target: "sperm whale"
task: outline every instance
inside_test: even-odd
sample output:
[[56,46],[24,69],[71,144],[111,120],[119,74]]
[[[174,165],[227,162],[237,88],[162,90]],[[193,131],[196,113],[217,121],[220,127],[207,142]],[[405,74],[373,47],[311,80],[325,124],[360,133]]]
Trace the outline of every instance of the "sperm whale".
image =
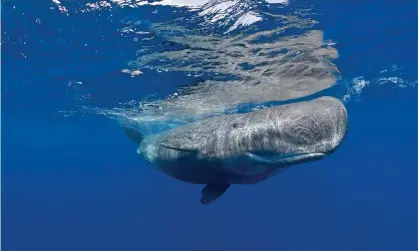
[[123,125],[123,129],[128,137],[138,145],[137,153],[141,155],[151,164],[157,166],[159,170],[176,179],[193,184],[204,184],[201,199],[201,204],[209,204],[219,198],[233,184],[252,184],[261,182],[292,166],[318,160],[333,153],[341,144],[347,132],[348,116],[344,104],[338,99],[326,96],[307,101],[294,103],[263,109],[241,114],[226,115],[209,118],[184,125],[156,134],[145,136],[135,129],[127,125]]

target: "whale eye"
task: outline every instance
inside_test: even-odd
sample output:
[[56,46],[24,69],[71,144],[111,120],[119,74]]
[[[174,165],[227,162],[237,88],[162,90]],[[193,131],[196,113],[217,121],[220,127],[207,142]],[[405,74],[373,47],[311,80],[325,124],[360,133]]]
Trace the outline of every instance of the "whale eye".
[[238,124],[237,123],[233,123],[232,126],[233,128],[237,128],[238,126]]

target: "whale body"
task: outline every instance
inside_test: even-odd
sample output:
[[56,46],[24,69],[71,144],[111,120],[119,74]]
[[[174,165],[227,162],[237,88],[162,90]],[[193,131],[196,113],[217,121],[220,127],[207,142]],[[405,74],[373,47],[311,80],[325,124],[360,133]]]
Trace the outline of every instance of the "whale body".
[[157,134],[150,135],[145,137],[135,129],[126,125],[122,126],[126,134],[138,145],[137,153],[141,155],[150,163],[171,177],[185,182],[206,185],[202,190],[201,204],[208,204],[220,197],[232,184],[252,184],[260,182],[294,165],[318,160],[333,153],[343,141],[347,132],[348,118],[346,108],[340,100],[332,97],[321,97],[316,99],[267,108],[246,113],[218,116],[183,125]]

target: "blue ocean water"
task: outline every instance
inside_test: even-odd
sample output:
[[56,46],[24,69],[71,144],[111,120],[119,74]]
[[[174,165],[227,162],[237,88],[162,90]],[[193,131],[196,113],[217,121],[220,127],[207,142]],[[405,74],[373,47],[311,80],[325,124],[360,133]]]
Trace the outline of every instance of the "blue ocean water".
[[[29,1],[2,0],[1,54],[2,128],[2,251],[51,250],[299,250],[418,251],[418,162],[416,157],[418,137],[418,48],[418,4],[413,1],[291,1],[286,4],[275,4],[262,1],[215,1],[211,8],[219,10],[228,2],[237,7],[211,23],[213,16],[206,18],[204,9],[158,4],[143,4],[139,1],[99,1],[51,0]],[[231,81],[225,61],[214,58],[216,75],[204,71],[209,64],[196,48],[191,51],[194,69],[186,71],[179,62],[185,58],[186,44],[212,47],[228,38],[276,29],[293,22],[304,27],[294,26],[269,39],[282,42],[284,37],[298,38],[310,30],[322,30],[324,40],[332,40],[339,57],[330,57],[340,73],[332,87],[318,90],[311,95],[332,95],[344,101],[349,115],[349,134],[339,150],[323,160],[294,167],[262,183],[249,186],[234,186],[214,204],[205,207],[199,204],[201,187],[177,181],[152,168],[142,157],[136,154],[135,147],[123,133],[116,119],[128,112],[131,106],[144,106],[154,116],[161,106],[157,100],[173,94],[181,86],[192,86],[208,80]],[[161,123],[154,123],[162,114],[143,121],[141,125],[174,126],[179,122],[171,118],[183,116],[188,109],[163,118]],[[227,32],[240,17],[251,12],[253,24]],[[175,58],[173,65],[163,60],[144,62],[150,54],[158,59],[162,55]],[[316,36],[308,37],[307,42],[285,45],[283,50],[291,50],[315,40]],[[173,36],[177,29],[180,34],[188,32],[183,43]],[[311,19],[317,20],[315,24],[302,26]],[[215,42],[207,44],[206,38],[211,35]],[[156,95],[156,99],[144,102],[150,95]],[[242,107],[254,108],[243,101]],[[276,21],[286,15],[286,22]],[[242,61],[260,60],[249,57]],[[226,42],[220,49],[229,48]]]

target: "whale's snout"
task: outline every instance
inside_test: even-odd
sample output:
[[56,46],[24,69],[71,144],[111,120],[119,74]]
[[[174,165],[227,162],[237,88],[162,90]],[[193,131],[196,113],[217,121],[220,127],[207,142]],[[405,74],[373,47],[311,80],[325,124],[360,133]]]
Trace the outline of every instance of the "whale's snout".
[[347,130],[348,118],[346,109],[344,105],[340,100],[330,97],[323,97],[309,101],[289,104],[271,108],[252,115],[250,121],[260,121],[256,125],[250,126],[239,135],[247,135],[247,137],[241,137],[240,145],[245,147],[243,150],[265,156],[274,156],[274,159],[280,161],[284,159],[295,158],[302,161],[318,158],[328,155],[335,151],[341,144],[345,137]]
[[348,118],[346,109],[344,105],[340,100],[330,97],[323,97],[312,101],[302,102],[292,106],[284,107],[280,113],[278,119],[280,126],[280,130],[286,143],[305,152],[329,154],[335,151],[343,141],[347,132]]
[[[333,153],[342,143],[346,136],[348,127],[348,116],[347,111],[343,103],[339,100],[335,98],[327,97],[318,100],[321,107],[318,112],[318,116],[320,121],[321,127],[317,128],[321,133],[319,134],[323,137],[321,140],[323,144],[318,147],[322,148],[323,152],[329,154]],[[322,110],[324,112],[319,112]]]

